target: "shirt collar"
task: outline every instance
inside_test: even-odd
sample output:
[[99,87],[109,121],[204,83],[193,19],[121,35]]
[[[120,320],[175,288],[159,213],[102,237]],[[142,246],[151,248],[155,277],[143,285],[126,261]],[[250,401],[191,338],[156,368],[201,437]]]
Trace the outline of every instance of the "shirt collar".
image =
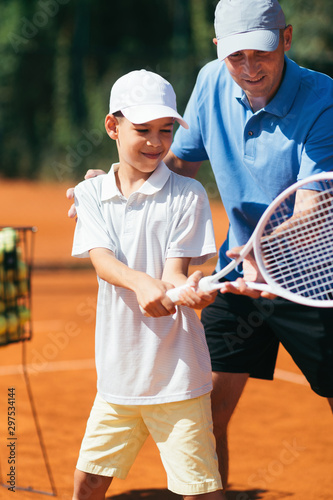
[[[265,111],[279,117],[283,117],[288,114],[296,97],[300,85],[301,77],[301,72],[299,66],[285,56],[285,73],[279,89],[277,93],[267,106],[258,112]],[[235,83],[234,86],[234,97],[248,108],[249,106],[245,92]]]
[[[147,180],[140,188],[137,192],[146,195],[152,195],[161,190],[169,178],[171,174],[171,172],[164,162],[161,162],[152,174]],[[117,163],[112,165],[110,170],[107,175],[103,176],[102,185],[101,201],[106,201],[116,197],[123,197],[117,186],[115,177],[115,173],[119,168],[119,163]]]

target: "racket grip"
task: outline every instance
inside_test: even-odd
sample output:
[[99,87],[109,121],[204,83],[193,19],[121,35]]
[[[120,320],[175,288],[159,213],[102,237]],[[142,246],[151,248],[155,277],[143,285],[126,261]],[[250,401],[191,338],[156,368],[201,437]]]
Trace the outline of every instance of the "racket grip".
[[[179,296],[182,290],[183,290],[189,287],[190,286],[186,284],[169,290],[166,293],[166,294],[172,301],[176,305],[178,305],[181,301],[179,300]],[[143,309],[141,305],[139,305],[140,310],[141,312],[144,316],[149,317],[149,313],[148,315],[144,309]]]
[[169,290],[166,293],[166,294],[174,303],[176,305],[180,303],[179,296],[182,291],[187,288],[189,288],[189,285],[186,284]]

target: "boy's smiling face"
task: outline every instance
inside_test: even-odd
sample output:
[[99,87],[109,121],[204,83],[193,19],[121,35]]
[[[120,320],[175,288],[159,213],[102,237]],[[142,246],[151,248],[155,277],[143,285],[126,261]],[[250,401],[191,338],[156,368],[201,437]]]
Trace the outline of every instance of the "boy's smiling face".
[[172,118],[162,118],[150,121],[143,124],[134,124],[129,121],[125,117],[117,118],[112,115],[107,115],[105,124],[107,133],[113,139],[117,141],[120,167],[125,167],[130,175],[135,175],[148,178],[167,154],[172,144],[174,119]]

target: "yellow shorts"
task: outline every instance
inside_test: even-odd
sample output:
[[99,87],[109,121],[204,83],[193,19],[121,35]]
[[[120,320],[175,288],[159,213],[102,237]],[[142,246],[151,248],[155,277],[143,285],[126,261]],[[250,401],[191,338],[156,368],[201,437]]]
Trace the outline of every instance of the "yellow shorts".
[[117,405],[106,402],[97,394],[87,425],[86,431],[82,443],[77,465],[77,469],[88,473],[125,479],[139,451],[150,433],[158,447],[168,480],[168,488],[175,493],[182,495],[195,495],[215,491],[222,488],[215,448],[215,441],[212,429],[211,406],[210,394],[184,401],[157,405]]

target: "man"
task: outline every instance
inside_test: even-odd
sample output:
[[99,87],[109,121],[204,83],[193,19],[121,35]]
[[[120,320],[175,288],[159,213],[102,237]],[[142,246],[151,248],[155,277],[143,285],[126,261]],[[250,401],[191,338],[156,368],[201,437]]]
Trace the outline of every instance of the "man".
[[[194,178],[203,160],[210,161],[230,224],[228,235],[219,252],[217,272],[237,253],[237,248],[247,242],[265,208],[287,186],[314,173],[333,169],[333,82],[329,77],[300,67],[285,56],[292,43],[292,26],[286,26],[284,14],[277,0],[220,0],[215,11],[215,25],[218,60],[208,63],[200,72],[184,116],[190,130],[177,130],[171,151],[165,161],[171,170]],[[227,484],[228,466],[227,426],[249,377],[272,379],[280,341],[307,378],[316,393],[327,398],[333,410],[333,340],[332,329],[333,311],[300,306],[279,298],[250,291],[241,280],[240,291],[227,284],[227,294],[218,293],[215,301],[202,311],[202,316],[213,367],[213,391],[212,398],[213,418],[222,483]],[[257,280],[255,267],[249,261],[244,263],[244,274],[247,279]],[[239,268],[226,277],[231,280],[243,277],[243,270]]]

